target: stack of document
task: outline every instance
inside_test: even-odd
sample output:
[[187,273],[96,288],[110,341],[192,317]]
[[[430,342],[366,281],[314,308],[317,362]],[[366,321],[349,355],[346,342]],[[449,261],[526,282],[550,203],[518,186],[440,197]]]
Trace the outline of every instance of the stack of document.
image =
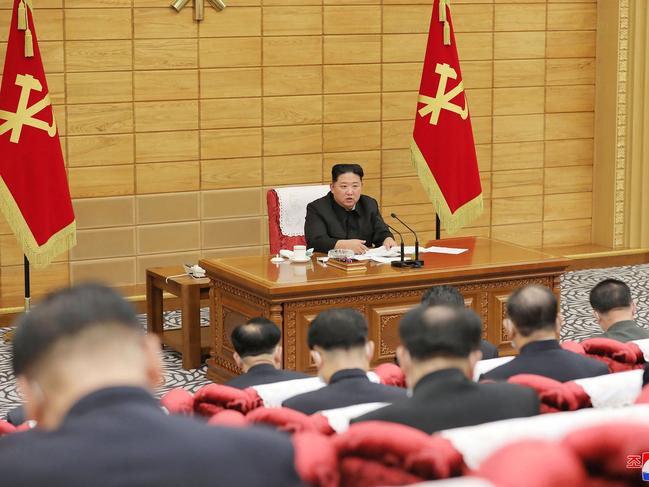
[[[395,246],[388,250],[383,246],[370,249],[365,253],[355,255],[354,258],[358,260],[369,260],[380,263],[388,263],[393,261],[400,260],[400,246]],[[435,246],[428,247],[419,247],[419,254],[428,253],[436,253],[454,255],[458,255],[469,250],[465,248],[455,248]],[[404,254],[414,254],[415,250],[415,246],[404,246]]]

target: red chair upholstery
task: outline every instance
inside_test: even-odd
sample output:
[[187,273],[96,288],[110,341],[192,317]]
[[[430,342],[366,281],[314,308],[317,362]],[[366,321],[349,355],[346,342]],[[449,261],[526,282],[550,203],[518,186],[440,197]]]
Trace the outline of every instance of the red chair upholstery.
[[163,395],[160,401],[161,405],[171,414],[177,414],[192,415],[194,411],[194,397],[189,391],[179,388],[174,388]]
[[405,388],[406,384],[405,376],[402,369],[394,363],[384,363],[377,366],[374,371],[380,379],[382,384],[387,385]]
[[338,487],[339,483],[339,475],[337,458],[335,449],[329,437],[313,432],[301,432],[294,435],[292,439],[295,452],[295,467],[301,479],[307,484],[314,487]]
[[232,427],[245,427],[250,424],[247,420],[245,415],[238,411],[229,409],[225,409],[213,415],[208,421],[208,425],[214,425]]
[[16,427],[10,423],[4,420],[0,420],[0,436],[2,436],[16,432]]
[[208,384],[200,389],[194,396],[194,410],[198,413],[206,417],[210,417],[219,412],[225,409],[231,409],[246,414],[254,409],[263,405],[263,401],[253,388],[247,388],[242,390],[228,386],[217,384]]
[[551,413],[563,411],[572,411],[584,408],[593,407],[590,398],[584,389],[580,385],[573,382],[562,383],[553,379],[547,377],[531,374],[519,374],[509,378],[507,382],[530,387],[538,394],[541,404],[540,409],[541,413]]
[[649,385],[645,385],[647,386],[644,386],[640,394],[637,398],[635,402],[635,404],[645,404],[649,403]]
[[583,347],[580,343],[573,341],[565,341],[561,343],[561,348],[565,350],[580,354],[581,355],[585,355],[586,353]]
[[610,372],[619,372],[643,368],[645,363],[643,352],[638,345],[632,342],[623,343],[615,340],[604,338],[593,338],[580,342],[588,356],[601,361],[608,365]]
[[328,435],[335,433],[326,418],[320,414],[315,414],[310,416],[295,410],[283,407],[273,408],[260,407],[252,411],[246,416],[246,420],[250,423],[261,423],[273,426],[281,431],[291,433],[304,432],[308,431]]

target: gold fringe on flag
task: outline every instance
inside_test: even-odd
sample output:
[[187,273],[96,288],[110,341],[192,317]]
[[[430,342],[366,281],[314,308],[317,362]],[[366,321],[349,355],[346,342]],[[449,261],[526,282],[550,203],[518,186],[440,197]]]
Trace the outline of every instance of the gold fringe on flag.
[[18,30],[26,30],[27,26],[27,10],[25,5],[24,0],[21,0],[18,7],[18,13],[17,26]]
[[440,0],[439,5],[439,21],[442,22],[446,22],[446,0]]
[[25,40],[24,53],[25,57],[33,57],[34,53],[33,48],[33,40],[31,32],[29,28],[25,31]]
[[444,21],[443,34],[443,41],[445,46],[451,45],[450,29],[450,25],[448,21]]

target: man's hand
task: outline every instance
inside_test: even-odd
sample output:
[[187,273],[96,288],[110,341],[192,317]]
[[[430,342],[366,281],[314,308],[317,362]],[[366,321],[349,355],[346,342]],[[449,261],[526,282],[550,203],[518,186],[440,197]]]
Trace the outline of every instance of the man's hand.
[[357,239],[351,239],[347,240],[338,240],[336,243],[334,248],[339,249],[348,249],[354,251],[355,254],[363,254],[367,252],[368,248],[364,245],[366,241]]
[[385,250],[389,250],[397,245],[395,241],[392,237],[387,237],[383,242],[383,246],[387,249]]

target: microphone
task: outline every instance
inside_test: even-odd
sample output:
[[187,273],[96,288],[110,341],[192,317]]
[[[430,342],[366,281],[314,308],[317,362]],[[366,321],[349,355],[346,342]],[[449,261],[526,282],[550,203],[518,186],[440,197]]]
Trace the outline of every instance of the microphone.
[[398,221],[403,225],[411,232],[412,232],[415,237],[415,258],[412,265],[416,267],[420,267],[423,266],[423,261],[419,260],[419,246],[418,237],[415,231],[410,227],[393,212],[390,216]]
[[398,234],[400,238],[401,243],[400,244],[401,256],[400,261],[395,261],[391,263],[392,266],[397,267],[406,267],[406,264],[404,260],[404,256],[405,252],[403,235],[398,230],[386,223],[389,229],[390,229]]

